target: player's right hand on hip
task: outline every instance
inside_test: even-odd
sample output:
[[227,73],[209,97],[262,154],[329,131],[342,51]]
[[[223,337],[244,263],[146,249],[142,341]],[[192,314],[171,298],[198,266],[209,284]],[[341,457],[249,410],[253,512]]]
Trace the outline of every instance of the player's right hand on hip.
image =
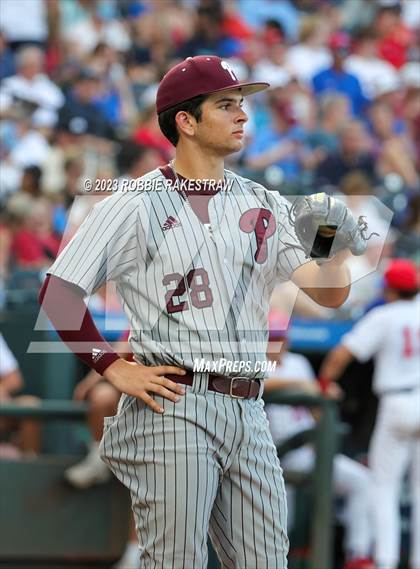
[[185,394],[185,390],[184,386],[174,382],[165,377],[165,374],[185,375],[186,371],[178,367],[166,365],[158,366],[146,366],[120,359],[112,363],[104,372],[104,377],[119,391],[138,398],[142,400],[153,410],[159,413],[163,413],[164,409],[157,403],[149,393],[154,393],[172,401],[177,403],[180,399],[180,396]]

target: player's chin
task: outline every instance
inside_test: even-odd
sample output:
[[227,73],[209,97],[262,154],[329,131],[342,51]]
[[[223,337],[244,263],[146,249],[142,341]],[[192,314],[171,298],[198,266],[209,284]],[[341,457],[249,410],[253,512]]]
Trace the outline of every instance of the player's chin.
[[228,142],[230,143],[225,145],[225,155],[235,153],[239,151],[243,148],[243,141],[241,140],[232,140]]

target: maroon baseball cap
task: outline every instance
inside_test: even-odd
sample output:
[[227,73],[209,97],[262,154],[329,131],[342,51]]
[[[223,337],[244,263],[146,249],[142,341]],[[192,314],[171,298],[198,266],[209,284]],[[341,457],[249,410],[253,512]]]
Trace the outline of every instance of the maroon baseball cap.
[[230,89],[241,88],[241,92],[245,96],[261,91],[269,87],[269,83],[257,82],[239,82],[232,68],[228,62],[214,55],[204,55],[202,56],[189,57],[169,70],[162,79],[159,85],[156,98],[156,109],[158,114],[180,103],[200,95],[205,95]]

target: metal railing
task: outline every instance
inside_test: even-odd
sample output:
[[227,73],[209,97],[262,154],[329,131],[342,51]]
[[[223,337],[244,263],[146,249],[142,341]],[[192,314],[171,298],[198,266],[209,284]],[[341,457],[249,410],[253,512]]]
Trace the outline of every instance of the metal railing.
[[332,528],[333,506],[332,484],[333,468],[333,460],[337,450],[339,433],[338,408],[335,401],[317,395],[281,390],[264,394],[264,399],[266,403],[296,406],[315,407],[320,408],[320,417],[315,428],[314,439],[314,445],[316,456],[316,461],[313,476],[313,513],[311,519],[310,558],[309,562],[311,569],[333,569],[333,541]]
[[43,400],[37,405],[29,406],[17,405],[12,402],[0,402],[0,417],[28,418],[32,418],[52,420],[80,420],[84,419],[89,407],[87,403],[64,400]]

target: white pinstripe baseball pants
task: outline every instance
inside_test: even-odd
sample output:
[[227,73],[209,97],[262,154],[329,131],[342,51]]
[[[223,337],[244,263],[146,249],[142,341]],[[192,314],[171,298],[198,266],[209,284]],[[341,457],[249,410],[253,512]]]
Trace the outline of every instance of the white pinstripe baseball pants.
[[162,415],[155,413],[140,400],[123,394],[116,417],[105,419],[104,435],[101,445],[101,456],[120,481],[130,490],[139,543],[142,569],[206,569],[208,560],[207,541],[208,532],[223,567],[227,569],[286,569],[288,548],[286,499],[282,472],[270,432],[261,399],[235,399],[230,396],[206,391],[195,384],[204,383],[196,380],[193,387],[186,386],[186,393],[177,404],[160,397],[155,398],[166,410]]

